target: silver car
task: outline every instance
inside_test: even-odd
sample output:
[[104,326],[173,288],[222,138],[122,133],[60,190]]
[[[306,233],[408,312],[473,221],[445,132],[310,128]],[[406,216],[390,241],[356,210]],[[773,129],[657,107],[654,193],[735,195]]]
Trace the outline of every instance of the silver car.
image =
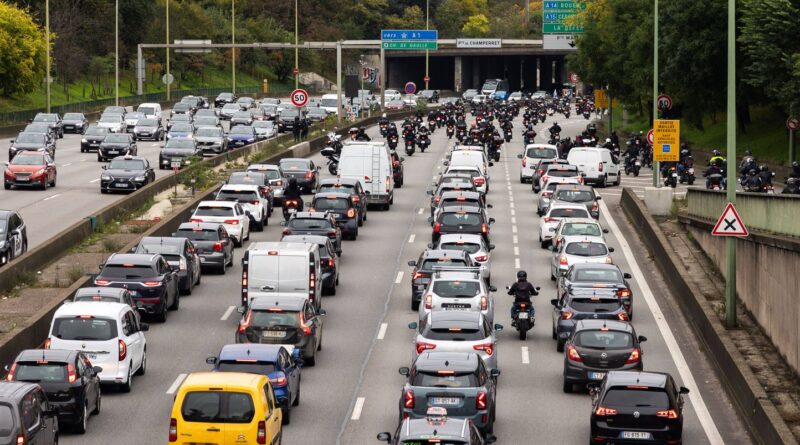
[[589,212],[583,204],[574,204],[559,202],[553,202],[548,208],[545,214],[540,218],[539,227],[539,239],[542,248],[546,248],[550,243],[554,235],[555,229],[558,224],[562,219],[571,218],[590,218]]
[[259,172],[265,174],[269,183],[273,190],[274,195],[273,199],[276,204],[283,202],[284,190],[287,184],[287,180],[280,166],[275,164],[252,164],[248,166],[247,171],[254,172]]
[[421,321],[428,313],[439,311],[463,310],[482,313],[491,325],[494,318],[494,308],[493,299],[489,293],[497,291],[495,287],[487,286],[477,270],[462,269],[463,271],[448,270],[437,271],[435,267],[432,279],[425,292],[419,308],[419,316]]
[[543,190],[539,195],[537,206],[537,215],[541,216],[546,212],[551,202],[552,196],[558,185],[567,184],[581,185],[576,179],[571,177],[551,177],[544,186]]
[[561,239],[558,245],[552,247],[553,253],[551,261],[551,280],[555,281],[566,273],[570,266],[581,263],[590,263],[613,264],[613,260],[610,254],[615,250],[607,246],[605,240],[601,237],[577,236],[566,236]]
[[572,218],[561,220],[554,230],[553,244],[557,246],[561,239],[567,236],[577,236],[600,237],[604,237],[604,234],[609,232],[608,229],[603,229],[597,220],[591,219]]
[[473,262],[480,265],[481,276],[485,280],[487,284],[491,284],[491,251],[496,247],[492,244],[487,244],[482,236],[477,234],[465,234],[442,234],[435,246],[431,245],[430,248],[438,250],[459,250],[464,251],[472,258]]
[[258,138],[263,140],[264,139],[268,139],[273,137],[277,134],[277,129],[273,121],[254,121],[252,125],[255,131]]
[[483,359],[489,369],[497,369],[497,344],[496,333],[501,332],[504,326],[498,324],[491,325],[481,312],[459,311],[435,311],[428,314],[418,322],[409,323],[408,327],[415,331],[412,363],[422,353],[431,350],[450,352],[477,352]]

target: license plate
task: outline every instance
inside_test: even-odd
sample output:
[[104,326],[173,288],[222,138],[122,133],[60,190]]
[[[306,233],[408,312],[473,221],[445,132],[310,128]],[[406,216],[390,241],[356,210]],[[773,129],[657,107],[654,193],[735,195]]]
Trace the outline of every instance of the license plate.
[[676,173],[672,173],[672,177],[678,177],[678,174]]
[[30,177],[17,177],[16,180],[20,182],[26,182],[30,181]]
[[529,319],[529,313],[527,312],[520,312],[518,318],[521,319]]
[[286,336],[286,332],[284,331],[263,331],[262,333],[262,337],[269,338],[282,338]]
[[200,261],[201,263],[206,262],[206,258],[204,257],[200,257]]
[[117,150],[108,150],[108,154],[117,154],[120,152]]
[[150,136],[150,133],[145,132],[141,132],[140,135],[141,136]]
[[623,431],[620,435],[621,438],[628,439],[642,439],[646,440],[651,439],[651,433],[647,432],[627,431]]
[[604,372],[589,372],[589,379],[594,380],[601,380],[605,377],[606,373]]
[[451,304],[447,305],[443,305],[443,309],[448,310],[461,310],[470,308],[470,305],[464,304]]
[[95,142],[91,142],[87,145],[94,147],[95,147],[99,146],[99,143]]
[[460,404],[460,399],[455,397],[431,397],[431,405],[437,405],[441,406],[443,405],[448,406],[452,406]]
[[114,186],[118,188],[125,188],[129,187],[129,184],[123,183],[116,183]]

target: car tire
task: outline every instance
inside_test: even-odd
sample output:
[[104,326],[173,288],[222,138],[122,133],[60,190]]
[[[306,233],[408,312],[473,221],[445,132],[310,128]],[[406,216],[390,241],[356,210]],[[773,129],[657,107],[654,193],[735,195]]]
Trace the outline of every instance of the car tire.
[[557,352],[563,352],[564,350],[564,343],[562,340],[558,339],[557,341],[556,348]]
[[[198,273],[196,282],[195,283],[196,286],[201,284],[202,274],[202,270],[200,270],[200,273]],[[200,266],[195,266],[198,267]]]
[[162,306],[162,312],[155,317],[156,321],[160,322],[161,323],[165,323],[167,320],[168,314],[167,316],[168,310],[166,306],[166,300]]
[[139,369],[136,371],[136,375],[137,375],[141,376],[146,374],[147,356],[146,348],[145,347],[143,354],[142,362]]
[[171,310],[175,311],[179,309],[180,305],[180,292],[176,292],[175,297],[173,304],[169,307],[169,310]]
[[132,364],[129,370],[127,382],[120,384],[119,388],[120,392],[125,393],[130,393],[132,388],[132,383],[133,373],[131,372]]
[[420,303],[419,301],[414,301],[412,297],[411,303],[411,307],[412,311],[418,311]]
[[552,339],[555,340],[557,339],[557,335],[556,330],[554,325],[552,328]]
[[289,425],[291,421],[291,410],[289,402],[281,404],[282,414],[282,425]]
[[96,401],[94,410],[90,413],[93,415],[97,415],[101,412],[101,407],[102,393],[100,389],[98,389],[97,399]]
[[563,383],[563,392],[569,394],[573,393],[574,388],[574,384],[573,383],[566,380],[564,380]]
[[84,402],[83,407],[83,412],[81,418],[77,424],[76,424],[74,429],[77,434],[85,434],[87,430],[87,426],[89,414],[88,408]]
[[11,185],[7,183],[4,183],[4,188],[5,190],[9,190],[11,187]]
[[616,186],[617,186],[621,185],[621,176],[618,171],[617,176],[617,178],[614,184]]
[[304,365],[310,367],[314,367],[316,364],[316,347],[315,350],[311,357],[302,361],[304,361]]
[[256,223],[255,224],[255,228],[257,232],[263,232],[264,230],[264,221],[262,220]]
[[359,218],[358,221],[357,225],[360,227],[363,226],[364,220],[363,218]]
[[227,262],[224,258],[221,266],[219,267],[217,271],[219,275],[225,275],[226,273],[227,266]]
[[102,195],[103,194],[107,194],[108,192],[108,190],[101,187],[100,191]]
[[330,296],[335,296],[336,294],[336,287],[335,285],[326,289],[325,293]]
[[193,288],[194,284],[192,281],[194,280],[189,279],[186,288],[180,290],[180,293],[184,295],[191,295],[193,292]]
[[234,243],[234,247],[242,247],[242,241],[235,238],[233,238]]
[[545,240],[540,240],[540,242],[541,248],[546,249],[548,247],[549,241]]
[[57,178],[55,175],[51,183],[51,187],[56,187],[56,184]]

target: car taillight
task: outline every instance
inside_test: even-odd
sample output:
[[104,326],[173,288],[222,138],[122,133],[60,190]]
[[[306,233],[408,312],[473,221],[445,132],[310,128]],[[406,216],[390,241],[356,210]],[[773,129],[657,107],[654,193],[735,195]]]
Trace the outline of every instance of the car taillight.
[[626,298],[631,297],[632,294],[629,288],[624,288],[617,291],[617,296],[621,298]]
[[607,256],[605,260],[605,263],[608,264],[613,264],[613,260],[611,256]]
[[306,322],[303,311],[300,314],[300,326],[302,330],[305,335],[311,335],[312,333],[311,328]]
[[179,263],[179,270],[184,271],[188,270],[187,269],[187,263],[185,259],[184,258],[180,258]]
[[415,272],[412,278],[412,281],[415,280],[422,278],[429,278],[430,276],[431,275],[423,272]]
[[203,222],[203,219],[199,218],[191,218],[190,221],[193,222]]
[[639,349],[638,348],[634,348],[629,357],[626,361],[626,364],[632,364],[637,363],[640,361],[640,357],[641,353]]
[[406,390],[404,394],[404,407],[407,408],[414,408],[415,404],[414,392],[411,390]]
[[260,444],[266,444],[266,425],[265,421],[259,421],[258,423],[257,438],[257,443]]
[[487,408],[487,393],[483,391],[479,392],[478,393],[476,399],[476,408],[482,410]]
[[602,417],[607,416],[612,416],[617,414],[618,412],[616,409],[608,408],[600,406],[595,411],[595,415]]
[[546,175],[542,175],[540,179],[540,183],[542,184],[546,183],[549,178],[550,177]]
[[388,194],[390,192],[391,178],[388,176],[387,175],[385,182],[385,190]]
[[582,362],[582,359],[579,354],[577,350],[574,346],[570,345],[567,349],[567,356],[570,361],[578,362]]
[[545,172],[544,171],[543,169],[539,169],[538,172],[539,175],[541,175]]
[[573,318],[574,315],[575,314],[570,311],[562,311],[561,315],[561,319],[564,320],[569,320]]
[[482,256],[477,256],[473,259],[476,261],[480,262],[484,262],[488,260],[488,255],[480,255]]
[[436,196],[435,198],[434,196],[434,201],[437,205],[440,202],[441,198],[440,196]]
[[284,372],[278,372],[274,378],[270,377],[270,382],[273,387],[282,387],[286,386],[288,381]]
[[223,244],[220,242],[215,242],[213,246],[213,251],[216,252],[222,252],[223,250]]
[[491,356],[493,355],[494,348],[493,344],[489,343],[484,343],[486,344],[480,344],[472,346],[474,350],[483,351],[488,355]]
[[75,382],[77,379],[77,373],[75,368],[73,364],[69,364],[67,365],[68,375],[68,381],[70,384]]
[[597,211],[599,210],[599,206],[598,206],[597,202],[593,202],[592,205],[592,211]]
[[441,224],[437,222],[438,223],[435,223],[433,231],[438,234],[439,232],[440,234]]
[[238,225],[239,224],[239,220],[237,219],[227,219],[229,220],[224,220],[224,224],[234,225]]
[[603,172],[603,164],[601,161],[598,166],[598,170],[599,172]]
[[656,415],[657,417],[661,417],[669,419],[678,419],[679,417],[679,413],[675,410],[671,409],[669,410],[665,410],[657,411]]
[[51,343],[51,339],[49,338],[45,340],[43,347],[43,349],[50,349]]
[[14,376],[16,371],[17,365],[18,364],[14,363],[9,370],[8,374],[6,376],[6,380],[8,381],[12,381],[14,380]]
[[177,429],[177,421],[175,418],[171,418],[170,422],[169,433],[169,442],[176,442],[178,438]]
[[488,232],[488,225],[484,223],[483,225],[482,223],[481,230],[482,234],[487,234]]
[[250,327],[252,316],[252,311],[248,311],[246,316],[240,321],[238,331],[239,329],[239,333],[245,333],[248,327]]
[[354,208],[349,208],[346,214],[347,218],[349,218],[351,219],[355,217],[356,213]]
[[127,354],[127,347],[124,341],[122,340],[118,340],[118,349],[119,347],[118,356],[118,361],[122,361],[126,358]]
[[543,197],[548,197],[552,195],[552,192],[550,191],[544,191],[542,194]]
[[488,310],[488,300],[486,296],[481,296],[480,299],[480,307],[482,311],[487,310]]
[[335,262],[333,258],[329,258],[328,261],[328,265],[329,267],[333,267],[335,266]]
[[526,167],[527,161],[526,162],[526,158],[523,157],[522,162],[522,166],[523,168]]
[[145,287],[157,287],[161,285],[162,284],[161,281],[146,281],[142,283]]
[[431,343],[421,342],[417,341],[419,342],[416,342],[416,349],[418,354],[420,354],[424,351],[427,350],[431,350],[436,348],[436,345]]
[[327,232],[327,236],[330,238],[336,238],[336,231],[334,230],[330,230]]
[[485,179],[480,177],[478,177],[473,179],[473,184],[476,186],[481,186],[485,184]]
[[627,312],[623,312],[619,313],[618,316],[617,316],[619,320],[624,321],[628,321],[629,319]]
[[285,236],[290,235],[291,233],[291,229],[287,228],[285,228],[284,230],[283,228],[282,235]]
[[567,257],[563,255],[562,255],[559,260],[559,264],[565,266],[569,265],[568,264]]
[[305,179],[311,179],[313,176],[313,171],[309,171],[304,174]]
[[425,309],[432,309],[432,294],[431,296],[430,294],[425,296]]
[[360,197],[356,195],[353,195],[351,198],[354,205],[359,203],[360,201]]
[[552,222],[557,221],[557,219],[552,217],[544,217],[544,221],[545,223],[549,223]]
[[110,280],[100,279],[96,279],[95,282],[96,285],[101,286],[106,286],[110,284]]

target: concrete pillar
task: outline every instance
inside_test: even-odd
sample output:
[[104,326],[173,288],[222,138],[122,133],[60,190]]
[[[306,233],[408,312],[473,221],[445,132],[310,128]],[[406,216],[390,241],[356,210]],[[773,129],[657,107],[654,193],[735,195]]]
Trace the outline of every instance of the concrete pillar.
[[462,56],[455,56],[454,61],[454,91],[457,93],[461,93],[462,89],[462,81],[463,77],[462,66]]
[[472,63],[473,67],[472,72],[472,84],[474,88],[479,89],[482,87],[481,80],[481,76],[479,58],[478,56],[472,56]]
[[541,90],[541,76],[542,60],[542,56],[537,56],[535,62],[535,70],[536,74],[535,79],[535,83],[536,85],[535,90]]

